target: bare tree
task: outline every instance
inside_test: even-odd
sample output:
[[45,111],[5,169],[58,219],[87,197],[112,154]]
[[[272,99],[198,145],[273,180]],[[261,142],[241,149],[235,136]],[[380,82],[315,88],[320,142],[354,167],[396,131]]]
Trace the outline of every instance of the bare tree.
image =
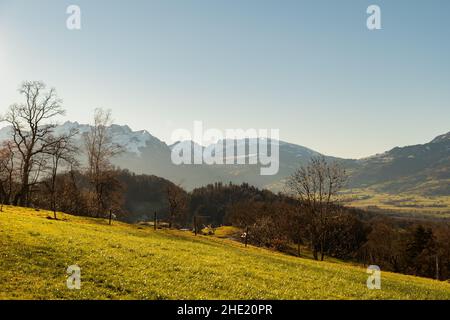
[[324,257],[325,244],[330,226],[334,218],[333,214],[339,212],[335,210],[338,200],[338,192],[343,187],[346,180],[346,176],[345,171],[335,162],[329,165],[324,157],[316,157],[311,159],[309,164],[295,171],[289,178],[286,184],[288,188],[294,196],[300,200],[299,214],[306,214],[308,224],[307,226],[314,257],[317,261],[319,252],[322,261]]
[[[65,112],[61,105],[62,101],[57,96],[55,89],[46,90],[46,86],[43,82],[31,81],[23,83],[19,90],[20,94],[24,96],[26,102],[19,104],[15,104],[11,106],[5,116],[1,118],[1,122],[6,122],[12,126],[12,140],[21,163],[20,178],[20,187],[13,201],[14,205],[20,204],[25,206],[29,206],[29,197],[30,187],[38,178],[42,163],[40,156],[56,143],[49,138],[53,132],[56,125],[51,123],[51,120]],[[33,172],[35,177],[29,178]]]
[[56,197],[57,189],[57,178],[61,165],[67,165],[72,171],[77,162],[75,155],[77,148],[73,143],[72,138],[79,132],[76,130],[72,130],[68,133],[57,137],[50,137],[49,141],[55,140],[54,141],[46,152],[48,156],[47,163],[49,174],[49,179],[44,182],[50,194],[50,202],[51,208],[54,214],[54,219],[57,219],[56,213],[57,209],[57,201]]
[[16,169],[14,165],[14,156],[15,156],[13,143],[10,141],[8,141],[4,143],[3,142],[3,146],[0,150],[0,202],[0,212],[2,212],[4,204],[9,204],[12,196],[15,184],[14,178]]
[[173,184],[169,184],[167,188],[167,196],[169,212],[169,228],[172,228],[176,218],[182,215],[186,212],[187,206],[188,201],[187,196],[183,189],[178,185]]
[[84,135],[84,140],[88,158],[88,175],[93,188],[94,198],[94,211],[96,217],[100,217],[101,213],[105,213],[111,209],[108,199],[112,199],[107,195],[112,192],[117,185],[117,179],[111,163],[112,158],[123,152],[123,147],[113,142],[109,130],[109,128],[112,123],[111,114],[110,110],[96,109],[94,116],[94,124],[91,130]]

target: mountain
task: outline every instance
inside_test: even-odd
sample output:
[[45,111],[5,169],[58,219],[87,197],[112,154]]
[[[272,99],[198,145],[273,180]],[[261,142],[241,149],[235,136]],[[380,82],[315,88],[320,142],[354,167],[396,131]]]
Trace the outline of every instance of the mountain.
[[428,143],[403,147],[397,147],[382,154],[376,155],[368,158],[357,160],[351,174],[351,185],[355,187],[371,187],[378,191],[392,193],[408,192],[426,195],[450,195],[450,133],[448,133],[437,137]]
[[[169,145],[155,137],[145,130],[134,131],[126,125],[119,125],[113,124],[109,128],[113,141],[125,147],[125,153],[113,160],[114,164],[122,168],[128,169],[138,174],[151,174],[165,178],[181,185],[188,190],[204,185],[220,181],[224,183],[232,182],[238,184],[245,182],[261,188],[266,188],[276,191],[282,191],[285,179],[298,167],[305,164],[313,157],[322,155],[309,148],[281,141],[276,141],[279,146],[279,172],[274,175],[261,175],[261,165],[246,165],[238,164],[226,165],[188,164],[176,165],[172,163],[171,156],[173,150],[177,148],[191,149],[191,157],[193,161],[195,152],[202,152],[206,149],[220,150],[223,141],[219,141],[214,145],[203,147],[192,141],[182,141]],[[427,195],[450,195],[450,132],[434,139],[426,144],[402,147],[397,147],[384,153],[357,160],[347,159],[325,156],[330,161],[336,161],[342,164],[350,174],[349,186],[353,188],[361,188],[370,187],[380,192],[396,193],[405,192],[412,192]],[[235,145],[225,140],[223,152],[211,153],[212,156],[223,156],[229,154],[240,146],[245,146],[248,155],[244,157],[247,163],[256,156],[256,152],[250,152],[261,140],[255,139],[235,140]],[[89,125],[68,121],[56,128],[56,133],[63,133],[75,128],[80,132],[76,138],[78,144],[82,146],[82,134],[90,129]],[[5,140],[10,136],[10,128],[5,127],[0,130],[0,141]]]

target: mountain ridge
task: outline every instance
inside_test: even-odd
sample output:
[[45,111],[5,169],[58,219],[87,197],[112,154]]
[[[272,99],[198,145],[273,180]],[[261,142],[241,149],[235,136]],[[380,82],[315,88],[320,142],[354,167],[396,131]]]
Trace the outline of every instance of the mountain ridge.
[[[207,148],[217,146],[220,141],[210,145],[202,146],[190,140],[176,142],[170,145],[154,136],[146,130],[133,131],[128,125],[112,124],[109,128],[113,142],[120,144],[125,147],[125,152],[113,161],[115,165],[135,172],[139,174],[152,174],[163,177],[183,186],[189,190],[209,183],[220,182],[246,183],[275,191],[283,190],[284,181],[296,168],[307,163],[313,156],[324,156],[327,160],[340,162],[350,174],[349,187],[354,188],[372,187],[378,191],[394,193],[412,191],[430,195],[450,195],[450,132],[438,136],[427,143],[394,148],[382,153],[359,159],[348,159],[324,155],[312,149],[299,145],[279,140],[279,172],[272,176],[260,176],[261,165],[245,165],[233,164],[225,165],[189,164],[174,165],[171,160],[171,153],[174,147],[181,143],[189,145],[195,150],[201,152]],[[90,130],[91,126],[87,124],[81,124],[76,121],[67,121],[55,128],[56,135],[74,129],[78,129],[80,133],[75,138],[78,144],[82,145],[81,135]],[[257,137],[249,139],[236,139],[236,145],[245,143],[250,150],[250,145],[260,141]],[[8,139],[8,127],[2,127],[0,131],[0,141]],[[227,142],[225,146],[225,154],[234,150],[234,143],[231,148]],[[256,154],[246,154],[246,158],[256,157]]]

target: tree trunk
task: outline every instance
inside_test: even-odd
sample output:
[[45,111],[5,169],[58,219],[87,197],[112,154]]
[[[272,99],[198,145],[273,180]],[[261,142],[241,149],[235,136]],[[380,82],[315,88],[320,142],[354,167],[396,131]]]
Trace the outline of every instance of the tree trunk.
[[313,256],[315,260],[318,260],[318,253],[317,244],[315,240],[315,238],[312,232],[310,233],[311,235],[311,248],[313,252]]
[[13,201],[12,202],[13,205],[16,206],[18,205],[18,200],[20,196],[20,195],[18,192],[14,197]]
[[320,261],[323,261],[324,252],[323,251],[323,241],[320,241]]
[[20,206],[27,207],[28,205],[28,199],[27,195],[29,188],[28,190],[28,185],[26,186],[22,186],[19,192],[15,195],[13,203],[16,206]]
[[315,260],[318,260],[318,251],[316,247],[317,246],[313,246],[313,256]]
[[249,229],[247,225],[246,229],[245,242],[245,247],[247,247],[248,243],[248,235]]
[[436,259],[435,263],[436,261],[436,280],[439,280],[440,276],[439,278],[439,258],[437,254],[435,259]]
[[53,190],[52,195],[52,207],[54,215],[54,219],[57,220],[56,207],[56,200],[55,193]]
[[21,206],[28,207],[29,205],[28,197],[29,189],[29,162],[30,160],[27,161],[26,160],[22,171],[23,176],[22,177],[22,184],[19,194],[18,192],[18,197],[17,201]]
[[194,215],[194,231],[196,237],[197,235],[197,217],[198,216]]

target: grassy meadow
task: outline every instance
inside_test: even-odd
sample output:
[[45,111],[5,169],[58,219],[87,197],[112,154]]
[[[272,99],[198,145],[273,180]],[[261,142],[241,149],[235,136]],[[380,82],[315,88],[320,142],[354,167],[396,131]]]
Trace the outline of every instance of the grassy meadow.
[[[159,229],[155,231],[151,226],[132,225],[116,222],[109,226],[107,220],[72,216],[58,213],[59,220],[50,219],[50,212],[6,206],[0,214],[0,299],[450,299],[450,284],[422,278],[382,272],[382,290],[369,290],[366,286],[367,275],[364,268],[338,262],[321,262],[289,256],[259,248],[251,247],[246,248],[240,243],[222,238],[207,236],[194,236],[191,232]],[[66,286],[66,268],[71,265],[81,266],[81,290],[69,290]]]

